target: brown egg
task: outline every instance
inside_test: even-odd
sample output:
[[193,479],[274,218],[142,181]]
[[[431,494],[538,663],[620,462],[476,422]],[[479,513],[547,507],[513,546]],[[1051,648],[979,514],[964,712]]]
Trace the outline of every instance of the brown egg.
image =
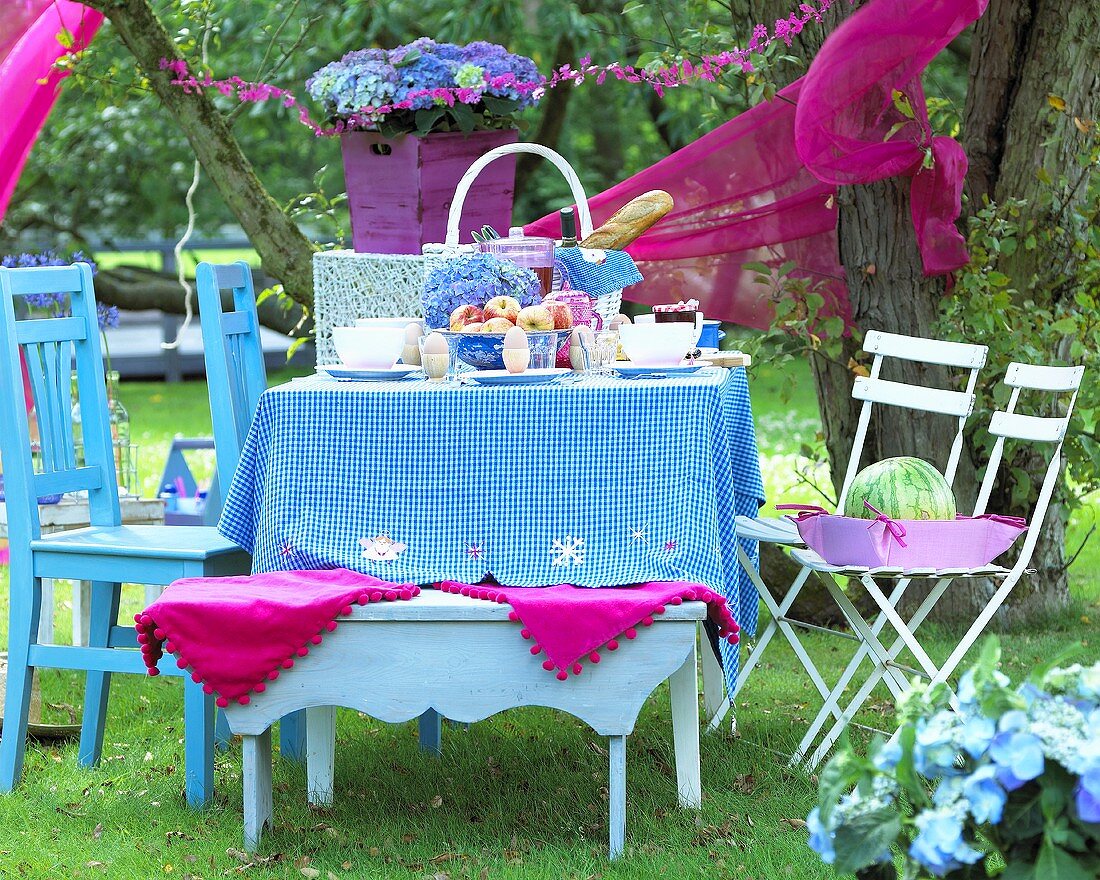
[[522,328],[516,326],[508,330],[505,334],[503,343],[504,349],[529,349],[529,342],[527,334]]

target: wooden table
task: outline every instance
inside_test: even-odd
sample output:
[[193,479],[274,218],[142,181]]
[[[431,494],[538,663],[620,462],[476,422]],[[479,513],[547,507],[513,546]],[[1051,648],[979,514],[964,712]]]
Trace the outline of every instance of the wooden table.
[[[57,504],[39,505],[38,510],[42,535],[86,527],[90,525],[87,501],[65,497]],[[143,525],[164,524],[164,501],[123,495],[120,499],[122,523],[126,525]],[[88,617],[90,609],[90,584],[86,581],[74,581],[73,586],[73,624],[72,645],[87,645]],[[54,644],[54,593],[52,579],[42,579],[42,604],[44,609],[50,609],[52,613],[44,613],[40,619],[38,640],[40,644]],[[8,519],[6,505],[0,501],[0,538],[8,539]],[[146,586],[146,605],[155,600],[162,588],[158,586]]]
[[613,859],[623,852],[626,820],[626,740],[646,699],[662,681],[670,680],[678,795],[681,807],[700,808],[699,723],[696,670],[696,630],[707,611],[704,602],[687,602],[671,607],[640,635],[614,652],[604,652],[601,664],[561,682],[534,660],[517,624],[508,619],[510,607],[426,589],[412,602],[381,602],[355,608],[324,641],[324,647],[296,664],[293,675],[282,675],[244,706],[234,703],[224,710],[233,733],[243,735],[244,779],[244,840],[246,849],[257,849],[264,826],[272,823],[271,724],[290,712],[307,709],[307,773],[309,802],[320,805],[332,803],[335,706],[343,706],[391,723],[405,722],[432,710],[453,721],[472,723],[509,708],[540,705],[571,713],[609,739],[609,853]]

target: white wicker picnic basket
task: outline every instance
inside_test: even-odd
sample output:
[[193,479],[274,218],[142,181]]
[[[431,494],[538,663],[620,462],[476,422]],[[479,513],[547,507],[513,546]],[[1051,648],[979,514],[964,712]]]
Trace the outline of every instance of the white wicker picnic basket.
[[[449,210],[446,241],[440,244],[432,243],[422,245],[425,258],[425,277],[443,261],[462,254],[477,251],[477,246],[473,244],[459,244],[459,225],[465,200],[475,179],[486,166],[502,156],[521,153],[528,153],[540,156],[550,161],[565,177],[576,205],[581,240],[587,237],[594,231],[586,194],[578,176],[573,168],[559,153],[545,146],[529,143],[517,143],[494,148],[475,161],[460,180]],[[601,316],[605,325],[621,311],[622,289],[603,294],[593,304],[594,311]]]

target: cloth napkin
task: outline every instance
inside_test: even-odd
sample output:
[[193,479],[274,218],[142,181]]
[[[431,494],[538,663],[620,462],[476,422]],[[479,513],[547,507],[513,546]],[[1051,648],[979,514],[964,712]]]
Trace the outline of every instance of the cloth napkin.
[[156,665],[165,651],[176,655],[179,669],[191,668],[192,681],[202,682],[207,694],[217,694],[217,705],[226,707],[232,699],[243,705],[250,701],[249,692],[263,693],[267,680],[273,680],[323,641],[324,635],[337,629],[336,617],[351,614],[353,604],[411,599],[421,591],[417,585],[393,583],[345,569],[273,572],[248,576],[184,578],[173,583],[143,612],[134,616],[138,638],[149,675],[159,674]]
[[572,288],[586,292],[594,298],[642,281],[643,277],[629,254],[623,251],[575,247],[567,248],[557,247],[555,251],[555,258],[562,266]]
[[708,603],[708,616],[718,627],[720,635],[736,645],[739,630],[724,597],[702,585],[685,582],[653,582],[623,587],[593,589],[564,584],[547,587],[511,587],[488,584],[473,585],[452,581],[443,581],[435,586],[445,592],[511,605],[510,619],[522,625],[520,636],[532,641],[531,655],[546,654],[542,667],[564,682],[569,676],[582,674],[584,659],[595,665],[601,661],[600,649],[618,650],[620,636],[630,641],[638,636],[636,626],[649,627],[656,616],[665,613],[666,605],[678,605],[685,601],[702,601]]

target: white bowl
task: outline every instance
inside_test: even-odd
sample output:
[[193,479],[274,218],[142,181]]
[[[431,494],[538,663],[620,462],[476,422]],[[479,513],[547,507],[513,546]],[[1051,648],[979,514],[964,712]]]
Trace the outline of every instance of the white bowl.
[[333,344],[341,361],[344,366],[361,369],[388,369],[394,366],[400,355],[405,342],[405,330],[403,326],[333,327],[332,336]]
[[645,367],[655,367],[674,366],[680,363],[694,345],[695,337],[695,328],[693,324],[683,323],[621,324],[618,329],[622,346],[632,363]]
[[360,318],[355,320],[355,327],[397,327],[406,328],[409,323],[418,323],[423,327],[425,322],[423,318],[409,317],[376,317],[372,318]]

